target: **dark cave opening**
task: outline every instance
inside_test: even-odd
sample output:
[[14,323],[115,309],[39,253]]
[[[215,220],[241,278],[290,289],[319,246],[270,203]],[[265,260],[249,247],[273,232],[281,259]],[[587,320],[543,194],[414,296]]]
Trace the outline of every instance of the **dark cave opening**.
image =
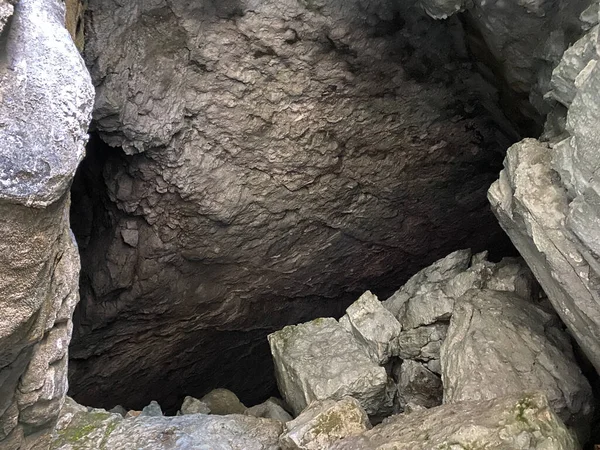
[[[175,413],[185,395],[198,397],[220,386],[232,390],[250,407],[277,392],[266,335],[285,326],[325,316],[339,317],[368,288],[384,300],[418,270],[458,248],[470,247],[475,251],[489,250],[492,261],[517,253],[488,208],[485,191],[501,169],[505,149],[524,134],[537,133],[534,121],[524,119],[504,88],[491,85],[499,80],[483,79],[471,58],[484,50],[456,50],[455,39],[464,29],[458,18],[441,23],[422,17],[404,17],[399,13],[370,27],[369,41],[356,49],[353,42],[325,34],[311,43],[308,32],[292,22],[297,38],[286,40],[285,46],[319,46],[317,66],[329,70],[342,65],[344,74],[327,76],[315,69],[308,78],[311,91],[289,97],[328,111],[349,110],[341,126],[316,115],[303,132],[293,130],[296,117],[266,118],[248,108],[229,118],[226,111],[204,117],[216,104],[185,111],[185,122],[168,143],[150,144],[140,152],[115,144],[127,134],[115,127],[115,113],[98,112],[85,157],[72,187],[71,223],[82,255],[81,300],[74,315],[74,332],[70,350],[70,394],[81,404],[110,408],[118,404],[136,410],[156,399],[168,413]],[[218,76],[218,63],[189,53],[189,67],[205,67],[195,75],[209,85],[204,95],[219,97],[221,89],[241,89],[239,82]],[[266,60],[280,60],[283,67],[303,66],[276,46],[259,45],[251,40],[245,43],[253,60],[238,63],[252,69]],[[377,60],[367,45],[386,43],[384,54]],[[265,83],[253,101],[272,94]],[[419,43],[433,37],[440,41],[428,48]],[[327,152],[336,153],[332,163],[321,163]],[[301,159],[296,148],[319,156]],[[200,121],[219,126],[226,139]],[[282,128],[290,127],[289,135],[279,135]],[[451,53],[439,59],[440,48]]]

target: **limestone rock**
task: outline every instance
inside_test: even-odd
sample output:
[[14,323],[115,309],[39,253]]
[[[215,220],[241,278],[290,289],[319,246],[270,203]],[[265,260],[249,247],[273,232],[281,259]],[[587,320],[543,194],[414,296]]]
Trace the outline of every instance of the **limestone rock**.
[[156,417],[140,416],[136,418],[124,419],[118,414],[110,414],[103,410],[85,408],[69,400],[61,413],[61,417],[50,450],[96,450],[100,449],[121,450],[172,450],[195,449],[228,450],[276,450],[278,446],[278,438],[282,431],[282,424],[276,421],[240,415],[218,416],[198,414],[169,417]]
[[[410,1],[370,0],[168,0],[88,1],[85,54],[98,92],[95,115],[98,138],[83,169],[73,216],[83,258],[82,303],[71,348],[71,391],[81,403],[102,405],[110,393],[111,402],[141,408],[154,398],[166,409],[175,408],[174,399],[190,394],[198,398],[208,389],[226,385],[248,402],[258,402],[274,388],[266,335],[287,325],[323,316],[335,316],[373,285],[390,293],[398,281],[457,248],[495,248],[504,238],[488,207],[484,193],[497,174],[504,150],[515,136],[496,105],[497,93],[474,69],[465,51],[459,21],[434,21]],[[132,378],[147,388],[131,393]],[[231,375],[240,372],[254,375],[243,379]],[[165,382],[178,392],[164,392]],[[161,368],[169,365],[169,381]]]
[[[591,187],[574,201],[570,203],[568,192],[552,168],[553,149],[533,139],[527,139],[510,148],[499,180],[489,190],[490,202],[502,225],[536,276],[554,307],[596,368],[600,371],[600,296],[597,288],[600,271],[597,258],[593,250],[596,244],[594,220],[596,208],[593,194],[594,178],[580,177],[576,174],[572,179],[574,188],[577,192],[587,184]],[[581,140],[571,140],[587,152],[590,158],[599,146],[590,141],[597,135],[590,122],[600,110],[591,106],[589,111],[579,110],[578,114],[587,115],[589,127],[581,129]],[[592,163],[580,159],[585,152],[579,152],[563,155],[571,168],[586,171]],[[579,93],[573,103],[571,110],[582,101]],[[578,214],[584,207],[588,209],[586,215]],[[595,70],[597,80],[600,80],[600,71]],[[597,90],[588,97],[597,98]],[[575,234],[575,229],[580,233],[581,239]]]
[[346,396],[354,397],[368,413],[372,415],[392,406],[386,395],[387,377],[385,369],[374,363],[364,349],[334,318],[325,318],[294,326],[288,326],[268,336],[274,361],[277,381],[281,393],[296,415],[314,400],[340,400]]
[[201,401],[190,396],[186,396],[180,409],[178,412],[178,415],[194,414],[210,414],[210,409],[207,404]]
[[60,0],[20,0],[19,3],[0,1],[0,29],[14,3],[14,13],[0,40],[0,404],[0,448],[43,448],[49,443],[49,433],[57,417],[68,387],[67,378],[68,347],[72,331],[71,317],[78,299],[79,258],[73,237],[69,229],[69,189],[77,166],[84,152],[93,101],[93,89],[86,69],[64,26],[64,8]]
[[345,437],[358,435],[371,428],[367,414],[356,400],[350,397],[345,397],[338,401],[331,400],[317,401],[310,404],[297,418],[286,424],[286,430],[280,438],[281,450],[321,450],[326,448]]
[[593,398],[590,385],[579,369],[572,353],[565,354],[563,350],[569,338],[553,325],[554,316],[536,306],[509,293],[487,290],[471,290],[457,301],[446,340],[442,347],[441,359],[444,385],[444,403],[451,403],[469,400],[486,400],[536,389],[544,392],[552,407],[567,425],[581,429],[584,436],[589,425],[593,408]]
[[340,320],[340,324],[355,337],[357,341],[363,345],[374,361],[381,365],[387,363],[391,357],[398,355],[398,339],[402,330],[400,323],[397,320],[382,304],[375,295],[368,290],[355,302],[346,310],[346,314]]
[[330,450],[382,450],[391,448],[399,450],[464,449],[483,447],[489,450],[576,450],[580,448],[568,430],[552,410],[543,394],[535,393],[509,396],[488,401],[468,402],[444,405],[436,408],[391,417],[379,425],[359,436],[347,438],[330,447]]
[[407,359],[398,364],[394,368],[394,378],[396,379],[398,395],[397,402],[400,410],[405,410],[408,405],[430,408],[441,405],[443,393],[443,387],[440,377],[427,368],[422,363]]
[[243,414],[247,407],[240,401],[236,394],[226,389],[219,388],[221,389],[216,389],[210,392],[199,400],[209,408],[211,414],[221,415],[236,414]]
[[149,417],[160,417],[164,415],[160,406],[156,401],[152,401],[150,404],[143,408],[142,412],[141,412],[140,416]]
[[258,405],[248,408],[243,414],[250,415],[256,417],[260,417],[272,419],[277,420],[283,423],[290,422],[293,418],[281,405],[282,402],[272,398],[271,398]]

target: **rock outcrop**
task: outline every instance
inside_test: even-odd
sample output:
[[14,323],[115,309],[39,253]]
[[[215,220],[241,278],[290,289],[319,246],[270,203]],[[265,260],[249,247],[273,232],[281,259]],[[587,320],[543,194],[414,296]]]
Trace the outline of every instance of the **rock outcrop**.
[[441,362],[444,391],[444,404],[472,400],[488,400],[511,394],[516,394],[533,390],[543,390],[553,409],[567,426],[578,430],[583,442],[587,441],[594,403],[591,387],[579,368],[573,355],[568,336],[559,328],[560,324],[553,311],[545,311],[530,300],[525,300],[511,293],[489,290],[470,290],[458,300],[453,311],[448,333],[441,350]]
[[14,2],[0,2],[0,28],[6,24],[0,40],[0,232],[0,438],[0,448],[10,450],[22,448],[45,448],[49,442],[49,432],[54,425],[67,390],[67,352],[72,330],[71,316],[78,300],[79,257],[69,226],[69,190],[77,165],[83,156],[93,101],[93,89],[86,69],[64,26],[64,6],[60,0],[21,0],[14,5],[14,16],[6,20]]
[[396,450],[467,449],[485,448],[491,450],[576,450],[580,448],[564,425],[552,410],[543,394],[535,393],[527,395],[508,396],[489,401],[457,403],[445,405],[432,409],[394,416],[358,437],[349,437],[330,447],[329,450],[382,450],[392,448]]
[[[339,0],[128,1],[98,0],[89,3],[86,56],[97,90],[94,126],[101,140],[118,149],[96,148],[96,157],[103,163],[84,167],[73,214],[83,258],[82,297],[72,344],[72,393],[80,402],[110,407],[117,403],[139,408],[153,397],[170,409],[187,394],[200,398],[207,390],[225,385],[247,402],[259,401],[274,388],[264,336],[284,325],[341,313],[354,298],[373,286],[387,294],[415,270],[459,247],[494,248],[501,239],[483,195],[499,169],[503,151],[515,136],[496,106],[495,90],[472,70],[459,21],[436,22],[410,2]],[[140,392],[130,390],[131,378],[147,388]],[[231,377],[233,372],[253,373],[254,378]],[[93,190],[107,190],[105,199]],[[170,385],[169,399],[161,386]],[[85,193],[85,183],[95,186]]]
[[548,93],[548,98],[562,103],[556,105],[554,117],[548,121],[543,140],[526,139],[510,148],[500,178],[489,190],[489,198],[501,224],[531,268],[557,311],[597,370],[600,371],[600,255],[598,230],[600,211],[598,174],[600,139],[597,128],[600,121],[600,75],[597,27],[592,27],[587,34],[568,51],[552,76],[553,90]]

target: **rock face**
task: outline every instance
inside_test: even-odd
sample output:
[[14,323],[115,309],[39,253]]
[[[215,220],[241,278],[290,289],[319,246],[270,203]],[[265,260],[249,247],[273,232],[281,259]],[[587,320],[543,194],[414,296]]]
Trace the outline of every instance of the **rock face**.
[[0,2],[0,25],[7,23],[0,41],[0,226],[0,362],[0,445],[1,449],[42,448],[48,444],[48,432],[54,424],[67,390],[67,351],[72,329],[71,317],[78,299],[79,258],[68,221],[69,189],[78,163],[83,155],[93,100],[93,90],[85,67],[64,26],[64,7],[59,0],[21,0],[14,6],[14,16],[6,23],[7,2]]
[[529,301],[523,300],[511,293],[488,290],[470,290],[458,300],[455,306],[447,336],[441,351],[441,361],[444,390],[444,404],[472,400],[486,400],[536,389],[542,390],[548,398],[553,409],[568,426],[578,429],[585,442],[593,408],[593,397],[590,385],[579,369],[572,353],[568,337],[559,327],[555,315],[544,310]]
[[522,2],[492,2],[485,0],[418,0],[422,7],[434,18],[444,19],[460,11],[465,22],[476,31],[470,33],[471,49],[482,60],[489,64],[501,77],[516,95],[511,99],[522,112],[543,124],[543,116],[552,110],[551,106],[543,98],[550,88],[550,74],[569,45],[581,35],[581,27],[589,23],[589,16],[594,14],[586,8],[597,2],[590,0],[537,0]]
[[576,450],[580,447],[550,407],[547,400],[541,393],[535,394],[503,397],[492,401],[470,402],[445,405],[433,409],[394,416],[360,436],[347,438],[330,447],[330,450],[382,450],[392,448],[396,450],[465,449],[485,448],[491,450]]
[[500,178],[490,189],[488,194],[494,210],[504,228],[531,268],[558,312],[596,368],[600,371],[600,265],[597,233],[600,215],[599,186],[596,168],[599,163],[598,149],[600,142],[597,125],[600,119],[600,69],[595,62],[599,59],[597,27],[592,27],[587,34],[568,51],[552,76],[553,90],[547,95],[563,104],[557,105],[554,120],[549,120],[543,142],[531,139],[524,140],[510,148]]
[[[494,247],[500,238],[483,195],[496,173],[508,140],[501,114],[494,109],[495,91],[470,69],[459,21],[435,22],[410,2],[321,0],[135,1],[97,0],[89,3],[86,56],[97,90],[95,127],[103,141],[120,149],[100,148],[83,172],[73,216],[83,257],[82,296],[72,348],[72,392],[80,402],[110,407],[117,403],[138,408],[154,397],[168,409],[186,394],[201,397],[209,388],[227,386],[251,404],[271,391],[268,350],[263,337],[284,325],[340,313],[355,298],[373,285],[388,293],[411,272],[458,247]],[[243,381],[230,377],[233,372],[257,374]],[[131,378],[148,390],[131,392]],[[107,189],[107,198],[96,198],[94,190]],[[171,385],[170,398],[160,386]]]
[[66,399],[50,450],[129,450],[134,448],[138,450],[171,450],[194,449],[229,450],[278,450],[278,438],[282,431],[282,425],[277,421],[240,415],[218,416],[196,414],[173,417],[153,417],[141,416],[134,418],[125,419],[119,414],[112,414],[100,409],[89,410],[70,399]]

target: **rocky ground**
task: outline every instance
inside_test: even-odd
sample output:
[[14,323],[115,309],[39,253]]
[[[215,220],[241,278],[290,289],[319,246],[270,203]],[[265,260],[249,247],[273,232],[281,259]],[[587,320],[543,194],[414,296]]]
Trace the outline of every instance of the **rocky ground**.
[[469,251],[457,251],[415,275],[391,297],[382,303],[369,290],[350,306],[342,319],[322,318],[280,330],[269,336],[282,401],[274,398],[247,409],[233,392],[220,388],[199,399],[187,397],[176,417],[165,417],[155,401],[141,411],[127,411],[119,406],[110,412],[82,407],[69,399],[62,411],[52,449],[176,449],[183,448],[292,450],[361,449],[505,449],[574,450],[588,440],[594,407],[591,386],[577,365],[568,334],[522,259],[505,259],[495,264],[487,261],[486,254],[471,255]]

